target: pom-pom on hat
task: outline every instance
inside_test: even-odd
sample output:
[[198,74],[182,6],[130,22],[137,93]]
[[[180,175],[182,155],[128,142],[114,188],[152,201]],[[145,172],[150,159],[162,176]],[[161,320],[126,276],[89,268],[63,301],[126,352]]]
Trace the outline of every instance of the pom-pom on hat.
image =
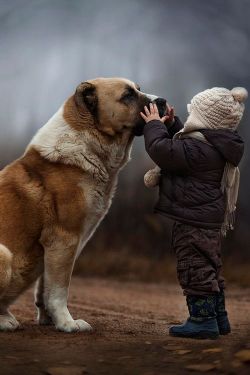
[[244,105],[244,101],[248,98],[248,93],[246,89],[242,87],[236,87],[231,90],[224,88],[214,87],[216,88],[208,89],[199,93],[193,97],[189,106],[190,115],[195,119],[196,117],[198,123],[202,124],[201,127],[213,129],[223,128],[226,129],[235,130],[238,126],[243,115],[245,106]]

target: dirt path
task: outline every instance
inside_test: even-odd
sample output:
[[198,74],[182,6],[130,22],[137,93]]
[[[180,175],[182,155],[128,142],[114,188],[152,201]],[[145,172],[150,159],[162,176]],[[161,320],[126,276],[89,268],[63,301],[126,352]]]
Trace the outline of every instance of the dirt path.
[[106,374],[118,375],[129,374],[155,375],[166,374],[189,374],[191,370],[187,366],[208,364],[207,368],[201,366],[198,371],[210,369],[210,373],[243,374],[250,374],[250,364],[240,362],[234,355],[238,351],[246,348],[250,349],[249,333],[250,329],[250,289],[243,289],[231,288],[228,297],[228,307],[233,327],[233,333],[216,341],[210,340],[205,341],[181,339],[175,339],[168,336],[167,330],[170,325],[184,319],[186,315],[186,309],[183,296],[177,285],[168,285],[146,284],[130,282],[116,282],[110,280],[73,278],[70,296],[70,310],[75,318],[82,318],[89,322],[95,330],[90,334],[66,334],[57,332],[51,327],[40,327],[36,325],[33,303],[32,291],[28,291],[11,309],[22,323],[22,329],[14,333],[0,333],[0,375],[19,374],[28,375],[49,373],[53,375]]

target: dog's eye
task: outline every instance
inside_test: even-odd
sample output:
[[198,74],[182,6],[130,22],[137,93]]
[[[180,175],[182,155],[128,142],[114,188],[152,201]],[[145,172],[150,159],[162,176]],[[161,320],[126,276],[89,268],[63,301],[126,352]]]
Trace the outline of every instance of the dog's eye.
[[137,96],[135,91],[132,89],[127,90],[123,95],[122,94],[121,101],[125,102],[129,102],[134,100]]

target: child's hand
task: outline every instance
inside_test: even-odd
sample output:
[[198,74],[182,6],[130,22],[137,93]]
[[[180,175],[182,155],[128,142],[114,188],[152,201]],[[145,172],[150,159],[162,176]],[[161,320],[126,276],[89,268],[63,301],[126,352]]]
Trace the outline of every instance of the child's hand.
[[163,117],[165,117],[165,121],[163,122],[167,125],[169,125],[173,124],[174,120],[175,112],[174,107],[170,107],[168,103],[167,106],[167,115]]
[[169,115],[164,116],[161,118],[160,118],[157,106],[156,104],[150,103],[149,105],[149,109],[145,106],[144,108],[146,115],[142,112],[140,112],[141,117],[145,120],[146,123],[153,120],[159,120],[164,123],[166,120],[168,116]]

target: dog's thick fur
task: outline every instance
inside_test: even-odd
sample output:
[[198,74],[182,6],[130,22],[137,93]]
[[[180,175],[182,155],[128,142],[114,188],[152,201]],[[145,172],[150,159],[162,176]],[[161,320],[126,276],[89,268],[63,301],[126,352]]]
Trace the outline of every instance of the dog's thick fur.
[[143,125],[139,113],[153,98],[139,91],[137,85],[127,79],[113,78],[99,78],[80,84],[77,88],[75,94],[68,99],[58,111],[38,132],[31,141],[22,157],[0,171],[0,330],[15,330],[19,324],[15,318],[8,310],[9,305],[32,283],[37,280],[35,300],[38,311],[38,322],[43,325],[54,324],[58,330],[68,332],[91,330],[90,325],[83,320],[74,320],[68,311],[67,304],[68,289],[74,262],[108,210],[116,187],[118,173],[127,162],[129,158],[134,129]]

